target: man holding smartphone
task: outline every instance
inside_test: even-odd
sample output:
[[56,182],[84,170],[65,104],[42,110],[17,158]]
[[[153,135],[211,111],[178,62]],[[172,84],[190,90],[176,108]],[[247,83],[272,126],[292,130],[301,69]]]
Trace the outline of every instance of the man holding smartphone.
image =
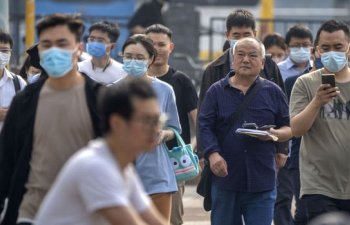
[[[322,24],[316,35],[319,37],[317,50],[321,56],[321,60],[324,68],[307,74],[298,78],[292,91],[290,105],[291,127],[293,135],[297,137],[303,136],[300,151],[301,195],[306,207],[308,218],[308,222],[313,218],[320,214],[331,211],[345,211],[350,212],[350,169],[348,160],[350,157],[349,136],[348,132],[350,128],[349,118],[350,110],[350,71],[347,65],[349,49],[349,38],[350,34],[349,29],[343,22],[333,20],[329,20]],[[325,74],[334,74],[335,80],[335,87],[328,83],[322,85],[322,76]],[[296,222],[295,225],[305,224]]]

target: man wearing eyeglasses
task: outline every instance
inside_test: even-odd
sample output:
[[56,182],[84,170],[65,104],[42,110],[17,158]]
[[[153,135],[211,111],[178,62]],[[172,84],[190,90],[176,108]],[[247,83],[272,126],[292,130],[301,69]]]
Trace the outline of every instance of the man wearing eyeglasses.
[[120,34],[119,30],[116,24],[106,21],[101,21],[93,24],[89,29],[89,34],[88,41],[86,45],[87,54],[91,54],[92,58],[78,63],[79,71],[84,73],[96,81],[104,85],[113,83],[126,76],[125,72],[122,68],[122,64],[112,59],[110,56],[112,50],[115,46],[118,38]]
[[21,77],[14,74],[9,71],[5,66],[9,64],[12,49],[13,41],[9,33],[0,30],[0,131],[1,131],[9,106],[16,92],[24,88],[26,83]]

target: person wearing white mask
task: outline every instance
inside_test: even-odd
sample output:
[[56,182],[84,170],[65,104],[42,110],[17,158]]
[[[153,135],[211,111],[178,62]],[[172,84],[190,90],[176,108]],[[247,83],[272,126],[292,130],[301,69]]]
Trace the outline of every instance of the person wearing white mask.
[[63,165],[77,150],[86,145],[88,141],[100,135],[99,117],[97,113],[96,95],[100,85],[81,73],[77,69],[77,62],[83,48],[80,41],[83,30],[83,22],[75,16],[59,14],[53,14],[45,17],[37,24],[38,50],[40,61],[40,65],[46,72],[49,77],[40,79],[27,87],[15,96],[9,109],[0,138],[0,211],[2,211],[4,200],[8,197],[8,205],[1,224],[11,225],[18,224],[32,224],[41,203]]
[[[347,65],[348,60],[350,31],[347,25],[340,21],[330,20],[322,24],[317,33],[318,43],[316,51],[321,55],[321,60],[324,67],[320,69],[304,75],[298,78],[292,91],[290,105],[291,127],[293,135],[297,137],[302,136],[300,152],[301,197],[304,203],[307,212],[308,222],[320,214],[332,211],[341,211],[350,212],[350,184],[349,167],[350,149],[349,145],[350,115],[350,70]],[[330,84],[322,84],[322,76],[329,73],[334,74],[335,80],[335,88]],[[303,225],[306,223],[294,223],[297,225]]]
[[[283,61],[278,64],[278,66],[281,72],[284,83],[287,78],[308,73],[311,69],[311,49],[313,41],[313,37],[309,28],[303,25],[298,24],[293,26],[287,31],[285,39],[287,46],[287,51],[289,52],[289,56]],[[275,212],[274,221],[275,225],[290,225],[293,221],[293,217],[291,212],[293,197],[295,195],[296,204],[299,204],[299,191],[300,187],[299,178],[299,164],[293,160],[294,158],[289,157],[284,168],[280,169],[278,173],[277,196],[275,207]],[[289,145],[290,151],[290,155],[298,154],[298,149],[291,148],[292,144]]]
[[21,77],[16,75],[9,71],[6,67],[9,64],[12,50],[13,42],[12,38],[10,34],[0,29],[0,131],[1,131],[8,109],[12,100],[16,93],[21,90],[26,86],[26,82]]

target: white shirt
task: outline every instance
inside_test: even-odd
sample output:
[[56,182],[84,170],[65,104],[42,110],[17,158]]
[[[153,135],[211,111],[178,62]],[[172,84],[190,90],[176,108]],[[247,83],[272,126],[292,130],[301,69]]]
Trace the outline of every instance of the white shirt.
[[105,208],[120,206],[126,206],[134,208],[137,212],[141,213],[150,207],[150,200],[144,191],[134,168],[133,164],[130,164],[122,171],[102,138],[90,142],[89,145],[72,156],[61,171],[50,191],[47,195],[42,204],[37,215],[35,225],[72,225],[100,225],[107,224],[105,220],[96,213],[97,210]]
[[79,71],[84,73],[94,80],[104,85],[111,84],[123,78],[127,75],[125,71],[122,68],[122,64],[112,59],[110,59],[110,64],[105,68],[93,67],[91,60],[85,60],[81,62],[78,63]]
[[[0,108],[9,108],[10,105],[12,100],[16,93],[15,90],[15,88],[13,80],[13,74],[5,68],[4,71],[4,73],[1,79],[0,80]],[[19,80],[21,90],[26,86],[26,82],[25,81],[22,77],[18,76],[17,76]],[[0,132],[1,130],[3,125],[3,121],[0,121]]]

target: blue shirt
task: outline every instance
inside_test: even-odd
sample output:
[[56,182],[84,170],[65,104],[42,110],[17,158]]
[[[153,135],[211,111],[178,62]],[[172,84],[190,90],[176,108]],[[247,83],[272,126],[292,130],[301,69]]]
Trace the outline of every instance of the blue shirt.
[[311,69],[310,61],[306,64],[305,68],[302,69],[298,68],[290,58],[291,57],[286,57],[288,58],[278,64],[279,69],[281,73],[283,81],[285,82],[285,80],[289,77],[303,74],[307,72]]
[[[177,185],[173,165],[168,156],[166,152],[167,151],[166,147],[164,143],[157,145],[154,150],[146,152],[142,154],[137,158],[136,163],[136,168],[146,192],[150,195],[153,194],[162,193],[177,192]],[[161,113],[166,113],[169,118],[166,124],[166,127],[172,127],[176,129],[181,134],[181,128],[177,111],[175,96],[173,89],[170,85],[156,78],[152,78],[152,85],[157,94],[157,97]],[[137,141],[137,137],[135,137],[135,141]]]
[[[208,156],[214,152],[219,152],[222,157],[226,160],[228,167],[228,175],[224,177],[213,176],[213,182],[219,184],[222,188],[235,191],[254,192],[273,190],[275,186],[275,163],[274,159],[275,151],[275,143],[272,141],[260,141],[259,139],[240,134],[236,134],[235,130],[241,126],[245,122],[254,122],[259,126],[273,124],[278,128],[284,126],[289,126],[289,117],[288,106],[286,97],[280,88],[275,84],[266,80],[262,80],[262,87],[258,91],[245,110],[237,120],[228,133],[222,144],[218,143],[218,134],[222,134],[231,114],[235,112],[243,100],[245,96],[242,91],[233,87],[229,84],[229,76],[228,76],[213,84],[207,92],[200,110],[198,123],[200,140],[203,145],[205,155]],[[247,93],[250,91],[255,82],[250,88]]]

